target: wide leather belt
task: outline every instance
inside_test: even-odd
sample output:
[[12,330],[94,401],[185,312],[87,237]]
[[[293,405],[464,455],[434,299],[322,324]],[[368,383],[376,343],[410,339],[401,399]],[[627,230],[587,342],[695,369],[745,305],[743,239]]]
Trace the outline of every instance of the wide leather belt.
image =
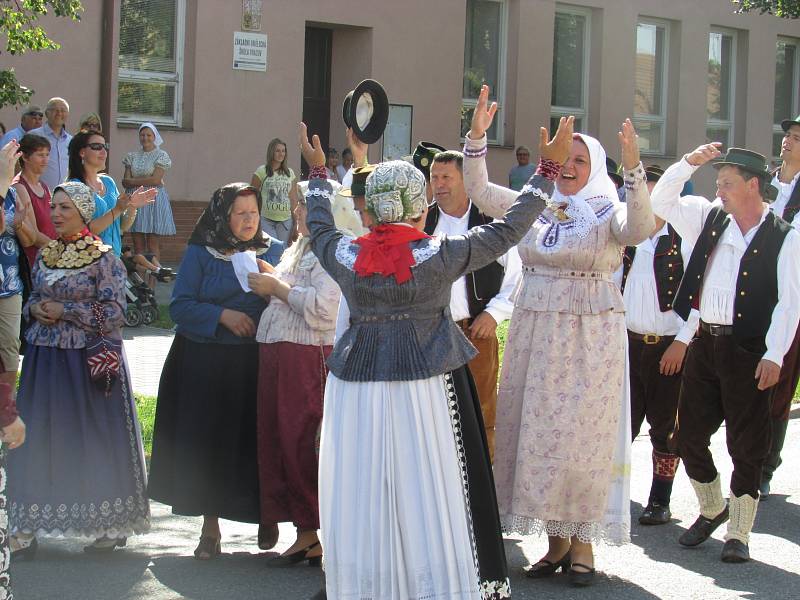
[[628,334],[629,338],[637,341],[641,341],[648,345],[654,345],[659,343],[663,341],[667,341],[671,342],[675,339],[675,335],[669,336],[664,335],[648,334],[641,334],[633,332],[628,329]]
[[700,323],[700,327],[702,331],[707,333],[710,335],[715,337],[720,336],[726,336],[733,335],[733,325],[727,325],[711,324],[701,321]]

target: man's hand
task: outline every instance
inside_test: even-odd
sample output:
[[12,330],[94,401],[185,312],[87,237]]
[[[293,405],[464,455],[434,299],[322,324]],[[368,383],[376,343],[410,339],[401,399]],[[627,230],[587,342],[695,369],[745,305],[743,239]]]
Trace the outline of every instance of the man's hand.
[[484,84],[481,88],[476,106],[473,112],[469,135],[470,139],[480,139],[491,126],[498,107],[496,102],[492,102],[490,106],[488,101],[489,91],[489,86]]
[[659,372],[663,375],[672,375],[677,374],[681,371],[688,345],[675,339],[670,345],[664,353],[659,363]]
[[758,383],[758,389],[763,391],[775,385],[779,378],[781,367],[771,361],[763,358],[758,364],[755,373],[755,379],[759,380]]
[[347,128],[346,133],[346,138],[348,146],[352,152],[353,160],[353,168],[361,167],[367,164],[368,145],[355,136],[351,128]]
[[15,421],[0,430],[0,441],[4,442],[10,450],[17,448],[24,443],[26,435],[26,427],[21,418],[17,417]]
[[256,329],[255,325],[250,317],[244,313],[239,311],[228,309],[224,309],[220,317],[220,323],[228,329],[235,335],[239,337],[251,337],[255,335]]
[[496,335],[496,331],[497,323],[490,313],[483,311],[473,321],[469,328],[470,337],[476,339],[486,339]]
[[693,166],[700,166],[722,155],[720,148],[723,146],[720,142],[712,142],[714,143],[705,144],[699,147],[694,151],[686,155],[685,157],[688,163]]

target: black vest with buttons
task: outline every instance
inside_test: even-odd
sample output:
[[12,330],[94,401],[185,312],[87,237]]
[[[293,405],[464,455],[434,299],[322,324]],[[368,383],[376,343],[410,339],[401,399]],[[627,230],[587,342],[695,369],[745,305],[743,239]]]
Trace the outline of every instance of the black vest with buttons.
[[[681,239],[672,226],[668,225],[668,234],[660,237],[656,245],[653,264],[658,299],[661,312],[666,312],[671,310],[682,278],[684,274],[684,268],[683,257],[681,253]],[[636,251],[636,246],[627,246],[623,255],[623,268],[621,289],[623,293],[628,274],[632,266]]]
[[[777,272],[778,256],[786,236],[792,230],[790,225],[770,211],[743,255],[739,265],[734,304],[733,335],[739,345],[752,352],[761,353],[766,351],[765,337],[771,322],[772,313],[778,301],[778,277]],[[708,261],[723,233],[731,221],[719,206],[710,211],[693,251],[674,304],[674,310],[684,319],[688,318],[691,308],[698,308],[701,289]]]
[[[494,261],[484,267],[466,275],[467,299],[471,318],[475,318],[479,314],[484,311],[489,302],[498,294],[502,286],[505,270],[500,263]],[[491,223],[493,219],[481,213],[475,204],[472,203],[468,220],[468,229]],[[433,235],[439,219],[439,209],[437,204],[433,203],[429,207],[424,230],[428,235]]]

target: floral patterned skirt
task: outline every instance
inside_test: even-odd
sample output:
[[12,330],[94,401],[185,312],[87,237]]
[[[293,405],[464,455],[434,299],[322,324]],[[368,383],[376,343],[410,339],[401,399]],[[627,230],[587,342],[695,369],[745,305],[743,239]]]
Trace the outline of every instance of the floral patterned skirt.
[[[624,314],[620,312],[576,315],[568,313],[530,311],[517,306],[512,316],[499,390],[494,469],[500,514],[505,530],[527,534],[544,531],[549,535],[565,537],[576,536],[584,542],[604,540],[610,543],[622,543],[629,538],[629,511],[625,498],[628,482],[630,438],[620,444],[621,435],[628,435],[629,426],[626,421],[626,358]],[[616,508],[609,510],[610,494]]]
[[45,536],[124,537],[148,531],[150,523],[149,503],[146,494],[146,476],[141,438],[133,397],[125,364],[109,395],[89,378],[85,349],[68,349],[31,345],[27,350],[23,364],[17,403],[20,415],[27,427],[26,443],[9,454],[8,473],[11,531]]

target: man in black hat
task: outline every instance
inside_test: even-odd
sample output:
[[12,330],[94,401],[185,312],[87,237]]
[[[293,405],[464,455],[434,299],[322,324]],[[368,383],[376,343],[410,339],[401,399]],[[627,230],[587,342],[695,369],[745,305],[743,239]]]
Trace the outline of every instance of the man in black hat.
[[[490,455],[493,459],[499,364],[499,347],[496,331],[497,325],[510,318],[513,310],[513,303],[510,298],[521,276],[521,261],[515,247],[498,260],[456,281],[452,287],[450,307],[452,317],[475,346],[479,353],[468,365],[475,382],[484,422]],[[429,206],[424,230],[430,235],[464,235],[469,229],[492,222],[492,218],[482,214],[468,197],[463,180],[463,153],[456,151],[436,152],[430,167],[430,185],[433,189],[435,203]]]
[[[782,461],[781,452],[787,431],[792,400],[800,378],[800,328],[798,328],[791,346],[785,357],[778,382],[773,388],[772,397],[772,440],[770,450],[764,465],[760,488],[761,501],[768,499],[773,474]],[[778,191],[777,198],[770,208],[796,229],[800,231],[800,187],[796,184],[800,176],[800,115],[794,119],[785,119],[781,124],[785,133],[781,146],[781,154],[782,164],[774,173],[772,184]]]
[[[670,502],[673,483],[680,459],[667,445],[674,428],[680,390],[683,363],[687,348],[698,327],[699,315],[698,310],[692,310],[687,320],[674,313],[672,305],[692,250],[692,245],[681,239],[673,227],[657,216],[656,225],[649,238],[638,245],[626,247],[623,255],[622,288],[626,311],[626,324],[628,331],[632,438],[636,439],[645,418],[650,426],[649,434],[653,448],[652,455],[653,472],[651,488],[647,506],[639,517],[639,523],[646,525],[661,525],[671,521]],[[658,166],[648,166],[645,170],[648,189],[651,193],[664,171]]]
[[426,181],[426,195],[429,205],[432,201],[433,197],[433,190],[430,180],[430,169],[434,158],[437,154],[447,149],[432,142],[424,141],[420,141],[414,151],[412,157],[412,161],[415,167],[423,173]]
[[[684,184],[698,167],[720,156],[719,143],[700,146],[666,171],[652,193],[653,212],[670,223],[683,238],[695,245],[673,305],[675,312],[687,319],[693,307],[700,309],[700,328],[687,353],[679,402],[676,435],[678,451],[700,504],[700,516],[678,541],[685,546],[695,546],[705,541],[718,526],[730,518],[721,557],[724,562],[749,561],[749,536],[756,514],[762,468],[770,446],[770,389],[778,380],[783,359],[792,342],[800,317],[800,271],[796,261],[800,248],[800,234],[770,210],[764,200],[769,179],[766,157],[746,149],[730,148],[724,159],[717,162],[717,197],[711,204],[699,196],[679,196]],[[728,448],[733,464],[728,504],[723,497],[720,478],[709,450],[710,439],[724,421]]]

